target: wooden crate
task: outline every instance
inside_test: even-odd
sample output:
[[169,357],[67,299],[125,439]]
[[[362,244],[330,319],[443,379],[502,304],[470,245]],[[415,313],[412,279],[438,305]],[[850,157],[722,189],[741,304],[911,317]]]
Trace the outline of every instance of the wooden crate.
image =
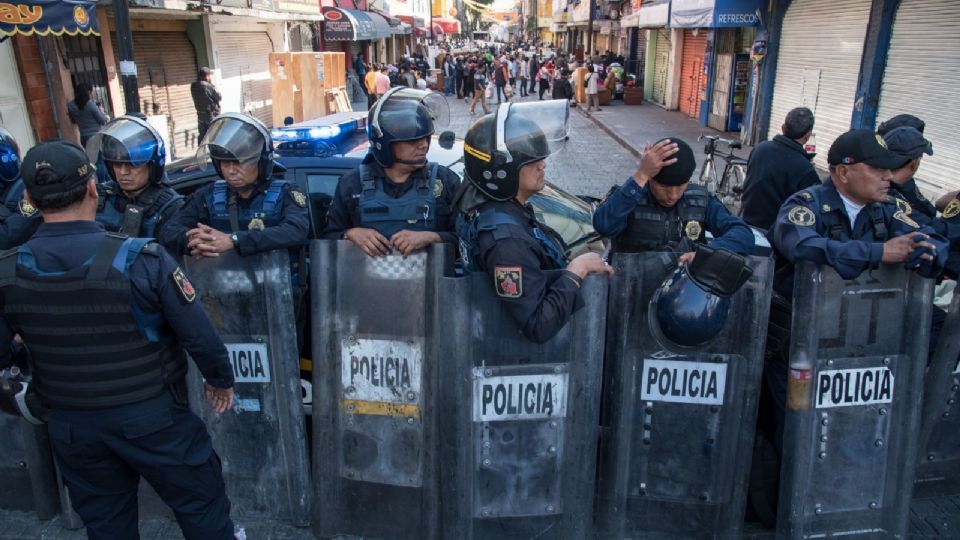
[[302,85],[302,112],[304,120],[311,120],[335,112],[328,103],[327,90],[346,87],[345,56],[343,52],[326,53],[293,53],[302,55],[299,65]]

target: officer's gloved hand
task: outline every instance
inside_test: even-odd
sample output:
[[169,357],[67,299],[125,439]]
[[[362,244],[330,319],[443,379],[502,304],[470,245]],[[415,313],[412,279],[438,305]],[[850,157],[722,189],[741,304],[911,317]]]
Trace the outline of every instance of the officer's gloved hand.
[[924,235],[915,235],[914,239],[918,246],[910,253],[903,266],[909,270],[917,269],[924,265],[926,261],[933,261],[936,257],[936,248],[927,242],[921,242],[927,237]]

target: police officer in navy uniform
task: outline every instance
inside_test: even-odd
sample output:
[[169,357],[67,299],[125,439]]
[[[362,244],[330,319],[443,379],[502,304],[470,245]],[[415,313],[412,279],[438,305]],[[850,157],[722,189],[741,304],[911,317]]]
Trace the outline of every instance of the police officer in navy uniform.
[[[546,134],[530,113],[519,112],[531,109],[525,105],[541,105],[554,116],[570,114],[566,103],[557,101],[544,104],[501,104],[494,113],[483,116],[470,127],[464,142],[465,181],[457,195],[456,204],[462,216],[459,228],[462,251],[462,261],[468,270],[486,272],[493,278],[494,287],[526,338],[537,343],[544,343],[556,335],[583,304],[580,287],[584,278],[593,273],[613,274],[612,268],[596,253],[585,253],[567,263],[563,241],[555,232],[536,220],[529,198],[545,188],[545,159],[552,153]],[[552,270],[566,270],[551,281],[546,272]],[[560,108],[552,107],[551,103],[560,103]]]
[[651,251],[681,252],[678,263],[685,264],[695,257],[694,244],[706,244],[706,231],[715,235],[708,245],[713,248],[724,248],[742,255],[750,254],[754,245],[753,232],[739,217],[732,215],[716,197],[711,195],[701,186],[688,183],[697,165],[692,150],[682,139],[668,138],[659,141],[645,151],[639,168],[623,186],[614,189],[594,213],[593,222],[597,233],[612,238],[614,252],[633,253]]
[[98,186],[100,199],[98,203],[97,220],[107,231],[116,232],[135,237],[157,238],[163,225],[184,205],[185,199],[165,183],[166,150],[163,140],[153,127],[142,119],[130,115],[119,117],[109,123],[87,142],[88,157],[95,163],[103,162],[109,177]]
[[341,178],[328,213],[322,238],[350,240],[369,256],[383,256],[395,250],[405,256],[432,243],[455,242],[455,218],[452,214],[451,203],[460,178],[448,168],[426,160],[435,126],[435,119],[446,102],[436,103],[440,95],[425,91],[397,87],[390,90],[377,101],[369,112],[367,126],[370,150],[359,167]]
[[23,196],[24,187],[20,174],[21,164],[19,146],[11,134],[5,129],[0,126],[0,249],[7,249],[21,244],[31,237],[43,220],[33,207],[24,201]]
[[[32,387],[47,410],[51,444],[65,484],[91,539],[138,538],[137,491],[141,475],[173,509],[186,539],[231,539],[234,532],[219,461],[203,422],[189,410],[185,400],[186,352],[191,356],[205,379],[205,397],[215,412],[222,413],[232,406],[234,379],[227,352],[182,270],[161,247],[149,240],[108,233],[95,220],[98,197],[94,169],[83,148],[66,141],[50,141],[32,148],[24,157],[23,174],[28,200],[43,213],[44,222],[26,245],[0,254],[0,341],[7,342],[18,332],[31,353]],[[10,361],[6,347],[0,347],[0,368]]]
[[230,250],[235,250],[242,256],[283,248],[298,250],[307,243],[310,223],[306,196],[297,190],[294,184],[274,177],[273,144],[269,132],[256,118],[236,113],[225,113],[215,118],[200,145],[198,160],[211,159],[220,179],[197,190],[161,231],[160,242],[176,253],[202,257],[213,257]]
[[801,260],[831,266],[843,279],[853,279],[865,271],[886,264],[902,264],[926,277],[936,277],[942,272],[947,256],[947,241],[928,226],[921,226],[912,216],[909,208],[890,195],[893,168],[904,162],[902,157],[889,150],[880,136],[870,130],[858,129],[841,134],[831,145],[828,155],[830,177],[821,184],[801,191],[790,197],[781,208],[774,226],[768,234],[779,260],[774,281],[775,296],[771,310],[770,332],[779,331],[782,335],[773,346],[769,338],[765,376],[776,411],[777,425],[776,441],[778,448],[781,440],[786,393],[791,301],[793,290],[794,265]]

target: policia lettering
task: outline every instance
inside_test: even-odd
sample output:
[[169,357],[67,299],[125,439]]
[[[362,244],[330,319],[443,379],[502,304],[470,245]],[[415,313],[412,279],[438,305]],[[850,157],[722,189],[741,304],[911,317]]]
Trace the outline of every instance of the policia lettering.
[[474,420],[480,422],[506,420],[533,420],[566,416],[566,402],[567,374],[550,374],[484,377],[482,368],[477,368],[474,390]]
[[817,396],[816,408],[828,408],[865,405],[891,402],[893,393],[894,377],[888,367],[873,367],[869,368],[834,370],[826,370],[818,373]]
[[646,358],[643,365],[641,399],[655,401],[712,405],[722,405],[724,400],[727,366],[721,363],[716,364],[674,360],[659,360]]
[[418,400],[421,387],[422,343],[417,342],[371,339],[358,339],[353,341],[348,340],[342,345],[341,372],[341,382],[344,394],[348,399],[381,403],[409,403]]

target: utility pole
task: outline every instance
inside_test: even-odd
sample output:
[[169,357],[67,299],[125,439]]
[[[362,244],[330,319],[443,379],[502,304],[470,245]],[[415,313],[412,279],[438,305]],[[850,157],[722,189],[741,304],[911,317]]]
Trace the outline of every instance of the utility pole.
[[593,31],[594,21],[594,13],[596,5],[596,0],[589,0],[589,13],[587,37],[588,43],[586,47],[587,53],[587,63],[592,63],[592,59],[594,54],[593,46],[594,47]]
[[134,60],[133,41],[127,0],[113,0],[113,5],[118,47],[121,81],[123,89],[126,113],[140,112],[140,107],[138,91],[136,65]]

